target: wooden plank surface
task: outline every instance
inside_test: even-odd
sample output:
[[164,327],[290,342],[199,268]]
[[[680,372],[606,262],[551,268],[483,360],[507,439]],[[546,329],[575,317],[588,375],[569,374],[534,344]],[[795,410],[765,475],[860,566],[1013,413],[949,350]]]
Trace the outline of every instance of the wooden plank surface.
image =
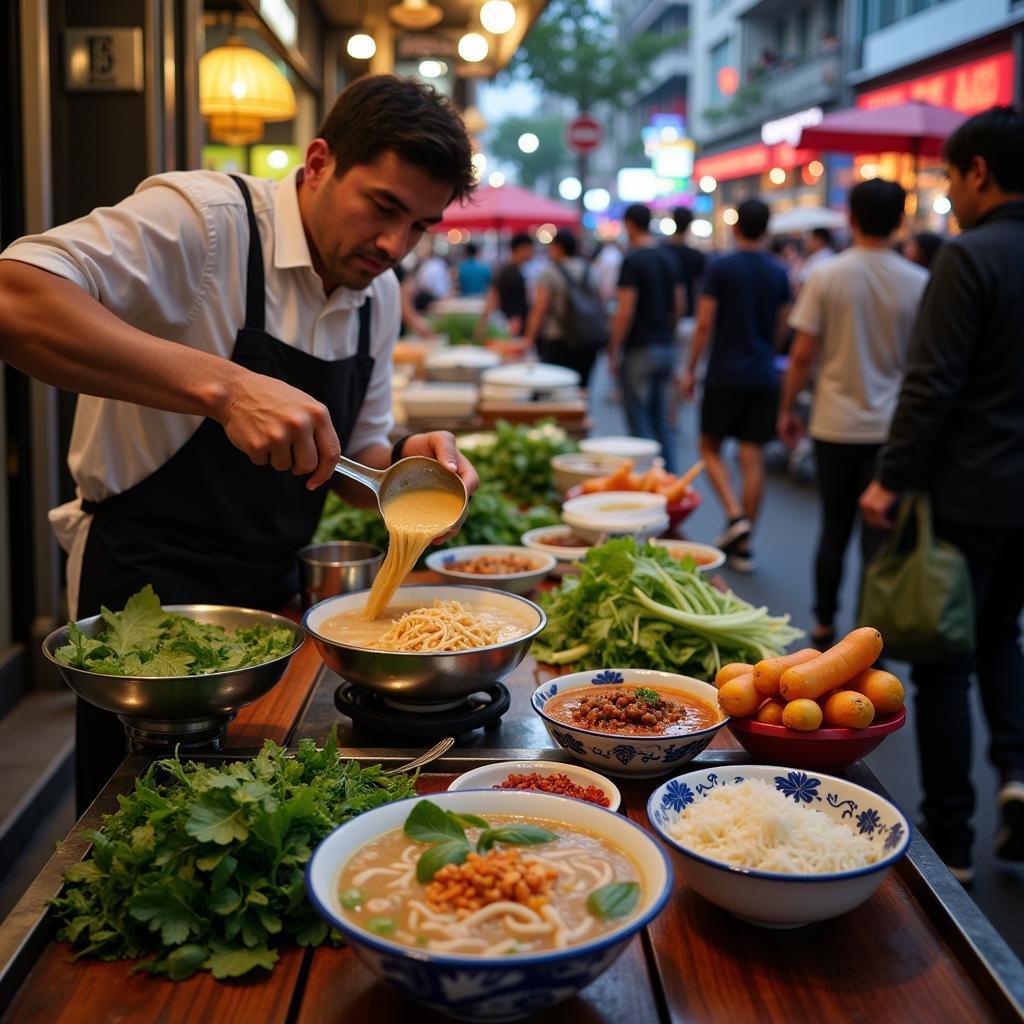
[[[688,1024],[822,1024],[858,1021],[891,1024],[964,1024],[992,1019],[990,1008],[898,875],[893,873],[874,896],[852,912],[832,920],[793,930],[773,930],[746,924],[686,888],[680,876],[681,857],[670,850],[676,872],[674,890],[665,909],[648,928],[655,966],[661,981],[671,1021]],[[630,818],[648,828],[645,806],[649,786],[631,782],[620,789]]]

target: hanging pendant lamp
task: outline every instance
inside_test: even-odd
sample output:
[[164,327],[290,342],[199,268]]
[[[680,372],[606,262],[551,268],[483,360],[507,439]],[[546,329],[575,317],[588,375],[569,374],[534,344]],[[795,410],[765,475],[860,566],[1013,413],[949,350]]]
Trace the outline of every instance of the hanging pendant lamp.
[[287,79],[269,58],[254,49],[244,46],[239,36],[230,36],[225,45],[211,50],[202,57],[199,65],[200,113],[209,120],[209,138],[233,145],[241,145],[257,141],[263,136],[264,122],[290,120],[296,113],[295,93]]
[[423,30],[432,27],[442,20],[444,13],[442,8],[426,0],[402,0],[402,2],[390,6],[388,10],[389,18],[402,28],[412,31]]

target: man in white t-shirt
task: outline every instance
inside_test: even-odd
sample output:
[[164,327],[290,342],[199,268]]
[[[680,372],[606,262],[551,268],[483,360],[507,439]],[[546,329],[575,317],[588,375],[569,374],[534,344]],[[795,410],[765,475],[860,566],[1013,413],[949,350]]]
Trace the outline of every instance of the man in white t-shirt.
[[[803,434],[803,424],[794,411],[795,400],[808,384],[815,363],[818,369],[809,433],[814,442],[823,522],[815,562],[815,614],[818,624],[811,639],[818,646],[830,645],[835,636],[835,617],[845,551],[856,519],[859,494],[874,475],[876,454],[887,436],[900,391],[915,314],[928,277],[927,272],[892,250],[892,236],[902,221],[906,195],[897,183],[876,179],[855,185],[850,194],[850,218],[854,244],[851,248],[815,269],[802,289],[788,322],[796,332],[780,406],[777,434],[792,448]],[[862,526],[861,551],[865,562],[876,550],[882,534]]]

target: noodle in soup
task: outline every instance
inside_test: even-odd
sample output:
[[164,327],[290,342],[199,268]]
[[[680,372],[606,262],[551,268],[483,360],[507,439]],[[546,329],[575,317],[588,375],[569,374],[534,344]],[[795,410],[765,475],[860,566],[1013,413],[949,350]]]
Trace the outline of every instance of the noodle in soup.
[[[506,845],[499,842],[484,853],[470,853],[463,864],[446,863],[426,884],[417,880],[417,863],[429,846],[409,839],[401,828],[390,831],[365,844],[344,866],[339,881],[343,916],[353,924],[398,944],[433,952],[477,956],[528,954],[560,949],[596,939],[628,922],[642,903],[643,885],[637,865],[623,848],[610,840],[566,823],[508,815],[487,815],[489,827],[533,825],[553,833],[551,840],[534,845]],[[466,829],[466,839],[474,844],[483,830]],[[633,898],[621,903],[625,890]]]

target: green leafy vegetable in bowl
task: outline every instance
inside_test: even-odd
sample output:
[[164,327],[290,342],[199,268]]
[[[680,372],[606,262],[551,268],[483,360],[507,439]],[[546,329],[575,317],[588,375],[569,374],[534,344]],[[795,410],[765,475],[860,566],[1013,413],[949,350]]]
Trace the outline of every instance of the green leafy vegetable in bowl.
[[515,425],[500,420],[496,425],[492,444],[475,446],[468,454],[484,484],[492,484],[519,505],[525,506],[545,502],[559,509],[562,498],[555,487],[551,461],[553,456],[578,451],[578,445],[553,420],[545,419],[534,425]]
[[165,610],[149,584],[129,599],[121,612],[113,612],[103,606],[101,610],[102,625],[94,637],[87,637],[73,621],[68,626],[69,643],[55,650],[55,659],[68,666],[108,675],[163,677],[207,674],[257,665],[289,654],[295,644],[294,634],[284,626],[272,627],[260,625],[228,632],[222,626],[200,622],[188,616]]
[[88,833],[93,845],[91,857],[68,870],[63,891],[53,902],[61,939],[74,944],[77,956],[94,956],[104,960],[149,958],[133,968],[179,980],[205,968],[217,978],[239,977],[258,967],[271,969],[279,957],[275,947],[284,938],[305,946],[319,946],[328,936],[328,927],[305,897],[304,870],[313,848],[338,825],[371,808],[415,795],[414,780],[406,775],[386,777],[379,766],[363,768],[355,761],[339,761],[334,730],[321,750],[310,740],[301,740],[294,757],[269,740],[254,759],[218,766],[182,762],[176,757],[155,762],[136,782],[134,792],[120,798],[120,811],[107,817],[101,830]]
[[538,661],[584,670],[625,666],[670,671],[710,680],[722,665],[731,662],[753,662],[782,653],[803,632],[789,625],[789,616],[771,616],[766,607],[755,608],[729,591],[723,594],[701,576],[691,561],[678,562],[664,548],[648,544],[640,549],[632,538],[613,540],[588,552],[580,576],[566,577],[560,587],[539,597],[549,621],[531,649]]

